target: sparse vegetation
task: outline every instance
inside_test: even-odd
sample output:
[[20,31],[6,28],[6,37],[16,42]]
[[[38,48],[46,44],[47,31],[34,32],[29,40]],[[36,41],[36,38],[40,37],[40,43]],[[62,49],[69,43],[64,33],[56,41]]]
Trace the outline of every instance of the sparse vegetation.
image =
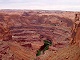
[[39,51],[38,49],[36,56],[39,56],[41,53],[40,49]]
[[52,45],[52,42],[48,40],[44,40],[44,45],[40,47],[40,48],[37,52],[36,56],[42,55],[41,54],[42,51],[43,53],[50,48],[48,47]]

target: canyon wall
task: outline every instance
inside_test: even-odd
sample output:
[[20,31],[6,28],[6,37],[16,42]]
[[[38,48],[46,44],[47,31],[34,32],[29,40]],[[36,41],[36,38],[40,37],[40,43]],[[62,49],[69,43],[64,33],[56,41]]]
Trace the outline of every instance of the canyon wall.
[[[49,53],[47,52],[49,54],[50,52],[54,52],[60,50],[58,49],[64,48],[68,46],[72,43],[73,39],[72,41],[72,36],[74,24],[74,18],[75,20],[74,16],[74,12],[73,13],[71,11],[71,14],[73,14],[73,15],[69,15],[71,17],[70,18],[66,15],[65,17],[64,13],[66,13],[66,14],[70,12],[56,13],[46,13],[36,12],[32,11],[34,12],[24,12],[22,13],[21,11],[21,14],[17,13],[18,14],[11,13],[13,14],[4,13],[0,13],[0,50],[1,48],[0,53],[0,59],[8,60],[12,59],[13,60],[33,60],[38,59],[45,60],[44,56],[46,56],[48,60],[51,60],[49,59],[48,59],[50,55],[47,55],[43,54],[42,56],[36,58],[36,51],[43,45],[43,41],[46,40],[51,40],[52,42],[52,46],[50,46],[48,52],[49,50]],[[74,17],[72,18],[71,18],[72,16]]]

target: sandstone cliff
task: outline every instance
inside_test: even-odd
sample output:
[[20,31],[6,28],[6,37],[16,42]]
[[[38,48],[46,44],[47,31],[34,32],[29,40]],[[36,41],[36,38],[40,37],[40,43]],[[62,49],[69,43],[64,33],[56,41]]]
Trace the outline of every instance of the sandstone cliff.
[[[78,25],[78,21],[73,21],[78,17],[80,16],[74,17],[75,16],[74,12],[66,12],[58,13],[60,12],[56,13],[57,12],[52,13],[48,12],[50,13],[44,12],[45,13],[32,11],[26,12],[20,11],[19,10],[20,14],[18,12],[14,14],[13,11],[10,15],[10,13],[1,12],[0,15],[0,59],[5,60],[79,60],[80,54],[80,40],[79,36],[80,32],[80,22]],[[36,57],[37,50],[44,44],[43,41],[49,39],[52,41],[52,45],[48,48],[50,49],[44,52],[46,53],[39,55],[41,56]],[[77,19],[80,20],[80,18]],[[77,25],[75,25],[76,23]]]

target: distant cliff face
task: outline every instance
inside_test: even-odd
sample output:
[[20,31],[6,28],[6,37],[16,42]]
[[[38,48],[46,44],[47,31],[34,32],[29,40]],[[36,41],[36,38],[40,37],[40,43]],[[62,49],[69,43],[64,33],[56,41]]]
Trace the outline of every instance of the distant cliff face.
[[[52,42],[52,46],[48,49],[54,50],[58,50],[60,48],[62,48],[68,45],[68,43],[69,45],[71,41],[70,40],[72,33],[73,21],[70,19],[66,17],[62,17],[52,14],[54,15],[45,15],[41,14],[43,15],[39,14],[24,13],[21,15],[12,14],[10,15],[0,14],[0,40],[3,41],[17,42],[21,47],[30,49],[29,53],[31,51],[35,51],[36,53],[37,49],[38,49],[43,45],[43,41],[47,39],[50,39]],[[56,49],[54,49],[55,47]]]

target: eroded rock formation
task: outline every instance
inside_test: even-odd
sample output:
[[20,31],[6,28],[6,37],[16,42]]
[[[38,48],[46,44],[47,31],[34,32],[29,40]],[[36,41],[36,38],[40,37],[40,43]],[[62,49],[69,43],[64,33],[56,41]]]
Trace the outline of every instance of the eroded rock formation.
[[[22,14],[10,14],[6,13],[8,14],[2,13],[0,15],[0,59],[7,60],[36,60],[34,59],[39,60],[39,59],[42,60],[56,60],[54,59],[58,60],[57,56],[58,56],[60,55],[55,55],[56,57],[57,58],[51,57],[54,55],[50,53],[54,53],[55,54],[55,52],[60,51],[65,52],[63,51],[71,52],[72,50],[67,51],[71,48],[68,48],[68,50],[66,47],[68,47],[68,46],[72,48],[72,46],[70,46],[76,38],[79,39],[79,37],[76,37],[74,40],[73,37],[77,35],[75,34],[79,35],[80,32],[77,32],[77,29],[76,32],[74,32],[76,28],[75,29],[75,24],[73,20],[68,17],[68,18],[64,16],[63,17],[58,15],[54,13],[55,14],[51,14],[47,13],[47,14],[31,12],[27,13],[25,12]],[[43,46],[43,41],[45,40],[48,39],[52,40],[52,45],[48,48],[50,49],[46,51],[45,54],[42,55],[36,58],[36,54],[38,49],[42,46]],[[77,46],[74,45],[74,50],[77,49]],[[69,60],[67,56],[66,58],[66,55],[63,57]],[[78,57],[74,59],[73,60],[77,59],[78,60],[79,54],[78,55]],[[80,27],[80,22],[77,27]],[[61,55],[60,60],[61,58],[64,55]],[[60,50],[62,47],[63,49],[64,50]],[[77,52],[77,53],[80,51],[76,50]],[[66,50],[64,49],[65,47],[67,49]],[[61,54],[60,52],[58,53],[57,54]],[[75,40],[78,41],[79,43],[79,40]],[[78,18],[76,17],[75,17],[76,19]],[[80,19],[79,17],[78,21]],[[77,20],[76,23],[78,23]],[[78,30],[80,29],[78,28],[77,28]]]

